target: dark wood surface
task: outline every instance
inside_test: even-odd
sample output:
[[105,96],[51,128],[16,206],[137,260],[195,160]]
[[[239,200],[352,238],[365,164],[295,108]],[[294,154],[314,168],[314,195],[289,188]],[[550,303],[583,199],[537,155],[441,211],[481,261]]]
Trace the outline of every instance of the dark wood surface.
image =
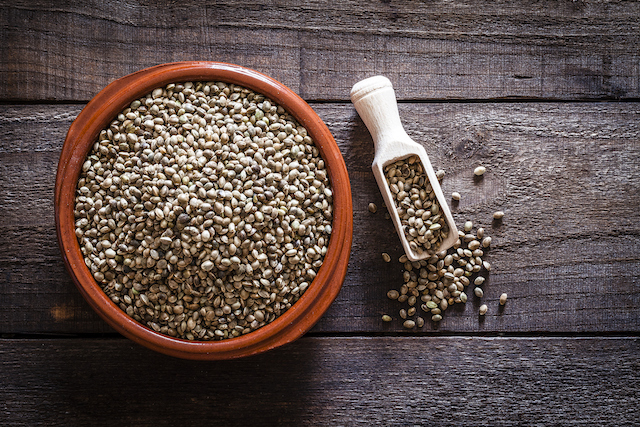
[[287,347],[247,359],[212,363],[182,361],[157,354],[122,339],[76,339],[0,340],[0,360],[3,378],[1,415],[7,419],[3,426],[134,425],[193,425],[371,425],[402,426],[411,425],[474,426],[635,425],[640,415],[638,403],[640,341],[636,338],[490,338],[450,337],[436,338],[396,337],[374,338],[314,338],[306,337]]
[[[370,424],[393,425],[631,425],[639,418],[640,244],[640,60],[639,3],[573,1],[561,2],[276,2],[247,4],[234,2],[0,2],[0,385],[0,425],[171,425],[185,419],[229,425],[347,425]],[[307,100],[327,124],[342,151],[350,175],[354,206],[354,242],[347,276],[340,295],[309,336],[276,351],[248,359],[213,363],[187,362],[155,354],[115,334],[86,304],[64,270],[54,233],[53,188],[59,153],[68,127],[89,99],[112,80],[155,63],[195,59],[226,61],[253,68],[284,82]],[[441,323],[413,331],[403,330],[397,311],[401,305],[386,298],[386,291],[402,284],[401,249],[391,222],[367,210],[368,202],[382,203],[370,167],[374,152],[370,136],[348,99],[349,89],[357,80],[380,73],[394,81],[406,132],[425,146],[435,167],[445,169],[444,192],[460,191],[463,200],[452,207],[458,225],[469,219],[484,226],[494,243],[486,258],[494,265],[482,299],[490,308],[483,320],[477,315],[480,302],[472,296],[464,307],[447,310]],[[481,181],[472,179],[473,168],[483,163],[489,170]],[[510,294],[508,304],[500,311],[497,300],[502,291]],[[503,222],[491,221],[494,210],[505,211]],[[394,256],[391,264],[380,260],[383,250]],[[395,317],[391,324],[380,321],[385,312]]]

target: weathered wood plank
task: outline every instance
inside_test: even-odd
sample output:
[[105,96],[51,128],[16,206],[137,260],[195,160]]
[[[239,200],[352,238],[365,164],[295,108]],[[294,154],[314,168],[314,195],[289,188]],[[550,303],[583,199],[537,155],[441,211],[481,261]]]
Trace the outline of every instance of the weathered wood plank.
[[166,62],[185,60],[215,60],[248,66],[275,77],[309,100],[347,100],[350,87],[358,80],[379,73],[391,77],[401,99],[479,99],[513,97],[553,99],[632,98],[640,97],[639,33],[637,29],[640,6],[636,1],[599,2],[506,1],[371,2],[349,1],[333,3],[298,0],[239,5],[235,2],[163,1],[150,3],[107,1],[74,2],[20,1],[0,2],[0,40],[4,41],[0,56],[0,99],[21,100],[88,100],[111,81],[142,68]]
[[[449,310],[438,328],[427,322],[424,332],[638,332],[640,328],[640,204],[640,106],[635,103],[411,104],[399,105],[408,133],[424,144],[435,166],[448,171],[443,184],[445,193],[460,191],[463,200],[452,208],[458,224],[468,219],[484,226],[495,241],[487,257],[494,270],[485,286],[485,300],[490,312],[482,322],[477,315],[479,302],[472,297],[463,309]],[[60,105],[54,106],[0,106],[0,236],[0,332],[104,332],[109,330],[84,303],[64,272],[56,243],[53,218],[52,193],[58,153],[67,127],[80,107]],[[369,167],[373,156],[370,136],[350,104],[316,104],[315,108],[336,137],[349,169],[354,201],[354,242],[348,274],[340,295],[314,331],[319,332],[400,332],[400,320],[384,325],[379,316],[386,312],[396,317],[400,305],[385,298],[386,290],[401,286],[401,265],[381,263],[380,252],[387,251],[396,259],[402,252],[391,222],[366,210],[372,200],[380,206],[382,201]],[[471,170],[480,163],[489,167],[482,181],[473,181]],[[492,223],[491,212],[500,209],[507,213],[502,223]],[[504,311],[498,310],[497,297],[503,292],[510,294]],[[18,117],[34,118],[27,127]]]
[[123,339],[0,340],[1,419],[4,426],[147,425],[204,424],[237,425],[425,425],[462,426],[635,425],[640,415],[640,344],[638,338],[386,338],[306,338],[272,352],[242,360],[202,363],[179,360],[154,353]]

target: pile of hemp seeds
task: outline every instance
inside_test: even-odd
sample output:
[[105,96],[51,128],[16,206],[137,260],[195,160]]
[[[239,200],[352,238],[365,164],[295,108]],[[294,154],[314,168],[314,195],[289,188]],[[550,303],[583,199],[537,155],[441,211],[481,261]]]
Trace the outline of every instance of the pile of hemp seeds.
[[[425,325],[425,317],[430,317],[431,321],[436,323],[442,320],[445,310],[455,304],[465,304],[468,299],[467,290],[472,289],[476,299],[484,296],[483,286],[491,270],[491,264],[482,258],[490,248],[492,239],[486,235],[484,228],[474,228],[473,221],[466,221],[459,231],[458,239],[448,251],[437,251],[437,246],[446,235],[438,240],[431,242],[433,224],[439,224],[441,219],[437,214],[439,210],[429,211],[437,201],[427,180],[410,180],[410,190],[398,197],[399,190],[404,191],[405,183],[391,180],[399,175],[402,182],[405,177],[414,178],[407,170],[422,170],[420,162],[412,156],[385,167],[386,177],[394,195],[396,205],[402,220],[403,230],[408,237],[414,237],[411,243],[428,242],[422,249],[431,253],[430,257],[424,260],[411,262],[404,254],[397,260],[403,265],[403,283],[399,289],[392,289],[387,292],[387,298],[403,303],[403,308],[399,309],[399,315],[406,329],[421,328]],[[483,165],[474,169],[474,176],[480,177],[487,171]],[[501,221],[504,215],[503,211],[496,211],[493,216],[494,220]],[[479,315],[484,316],[489,308],[484,304],[479,307]],[[444,170],[437,170],[436,178],[441,182],[445,175]],[[500,297],[499,304],[505,306],[508,294],[503,293]],[[386,263],[391,262],[391,256],[384,251],[381,256]],[[453,192],[451,196],[454,201],[459,201],[461,197],[458,192]],[[384,314],[381,319],[387,323],[393,320],[390,315]],[[371,202],[368,210],[373,213],[377,212],[377,206]],[[427,235],[427,239],[421,239],[416,242],[415,237]],[[385,218],[390,219],[389,213],[385,212]],[[438,232],[442,227],[434,226]],[[425,209],[429,212],[424,214]]]
[[75,203],[76,235],[87,266],[95,279],[112,301],[130,317],[162,334],[190,340],[221,340],[249,333],[273,321],[294,304],[310,285],[323,262],[332,230],[333,196],[325,163],[306,129],[282,108],[262,95],[240,86],[218,82],[187,82],[166,85],[131,103],[99,136],[85,162],[78,182]]

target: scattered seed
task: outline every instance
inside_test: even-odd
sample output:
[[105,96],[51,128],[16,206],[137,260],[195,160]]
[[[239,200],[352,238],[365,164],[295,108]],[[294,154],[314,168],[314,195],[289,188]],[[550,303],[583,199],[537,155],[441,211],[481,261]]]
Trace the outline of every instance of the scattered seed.
[[391,316],[390,316],[386,314],[382,316],[382,321],[387,322],[391,322],[392,320]]
[[477,287],[475,288],[474,289],[474,293],[476,297],[481,298],[484,296],[484,293],[482,289],[483,288]]
[[474,175],[478,176],[482,176],[486,171],[486,168],[483,166],[479,166],[474,169]]
[[409,329],[411,329],[415,327],[416,325],[415,321],[408,319],[403,322],[403,327]]
[[436,178],[440,181],[444,178],[445,174],[445,171],[441,169],[436,172]]
[[419,316],[418,316],[415,321],[416,325],[418,328],[422,328],[424,326],[425,322],[423,318]]
[[479,313],[482,317],[483,316],[487,313],[488,309],[487,305],[484,304],[479,307]]
[[396,290],[389,290],[387,293],[388,298],[393,300],[397,300],[398,299],[400,295],[398,291]]
[[456,192],[452,192],[451,197],[453,200],[458,201],[462,198],[461,197],[460,193]]
[[493,213],[493,218],[497,220],[501,220],[504,216],[504,212],[502,211],[497,211]]
[[384,252],[381,254],[384,261],[388,263],[391,261],[391,258],[389,254],[385,252]]
[[442,320],[442,316],[440,314],[436,314],[431,317],[432,321],[437,322],[441,321]]
[[507,300],[507,293],[502,293],[499,300],[500,305],[504,306],[506,304]]
[[467,233],[471,231],[473,227],[473,225],[472,221],[466,221],[464,224],[464,229]]
[[474,284],[478,286],[482,285],[485,281],[485,278],[481,276],[475,277]]
[[368,208],[368,210],[372,213],[376,213],[377,211],[377,205],[374,203],[369,203]]

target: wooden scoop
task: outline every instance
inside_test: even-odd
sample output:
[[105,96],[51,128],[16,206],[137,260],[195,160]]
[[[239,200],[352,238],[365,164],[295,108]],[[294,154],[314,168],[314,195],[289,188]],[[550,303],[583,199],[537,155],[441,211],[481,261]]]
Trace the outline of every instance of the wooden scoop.
[[[376,76],[360,81],[354,85],[350,93],[351,100],[363,121],[372,135],[375,146],[375,156],[372,165],[373,172],[406,254],[409,260],[416,261],[428,258],[434,253],[449,249],[459,238],[457,229],[448,205],[424,147],[411,139],[405,131],[400,120],[395,94],[390,80],[383,76]],[[405,159],[414,155],[419,157],[440,207],[441,213],[444,217],[449,229],[448,235],[438,246],[420,254],[412,250],[410,246],[398,213],[396,204],[383,171],[384,167],[399,160]]]

